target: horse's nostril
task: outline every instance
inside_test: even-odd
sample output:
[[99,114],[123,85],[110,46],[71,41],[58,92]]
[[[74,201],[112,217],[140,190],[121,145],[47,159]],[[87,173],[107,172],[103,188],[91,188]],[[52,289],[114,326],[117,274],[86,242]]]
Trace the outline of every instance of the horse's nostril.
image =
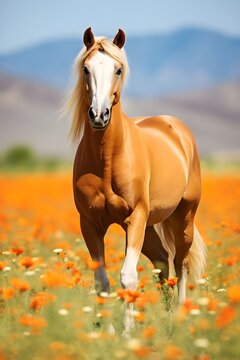
[[105,122],[109,120],[110,112],[110,111],[107,107],[104,113],[103,111],[100,116],[101,119]]
[[95,111],[94,111],[92,107],[90,107],[89,112],[89,116],[91,120],[94,120],[95,119],[97,115]]
[[108,116],[110,113],[109,109],[107,108],[104,114],[104,116]]

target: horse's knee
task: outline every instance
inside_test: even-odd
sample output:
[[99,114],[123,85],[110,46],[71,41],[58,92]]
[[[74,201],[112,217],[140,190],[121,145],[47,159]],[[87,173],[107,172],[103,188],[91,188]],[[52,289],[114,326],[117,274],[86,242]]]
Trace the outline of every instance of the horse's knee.
[[127,271],[125,270],[123,271],[121,271],[121,283],[123,287],[123,288],[128,289],[134,290],[137,288],[138,282],[138,275],[136,270]]

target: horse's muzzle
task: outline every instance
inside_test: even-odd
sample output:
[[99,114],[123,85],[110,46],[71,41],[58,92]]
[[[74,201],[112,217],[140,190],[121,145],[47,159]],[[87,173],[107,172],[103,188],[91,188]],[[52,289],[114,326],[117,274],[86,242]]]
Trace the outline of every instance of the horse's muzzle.
[[89,118],[90,122],[92,128],[101,130],[105,129],[108,125],[110,121],[110,118],[111,112],[108,108],[98,116],[97,112],[92,108],[94,107],[90,107],[88,113]]

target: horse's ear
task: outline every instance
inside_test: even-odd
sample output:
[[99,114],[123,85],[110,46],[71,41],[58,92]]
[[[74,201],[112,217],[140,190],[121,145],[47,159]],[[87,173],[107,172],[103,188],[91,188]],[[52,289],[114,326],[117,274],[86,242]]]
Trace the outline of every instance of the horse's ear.
[[84,43],[87,49],[87,50],[91,48],[93,45],[95,41],[94,38],[94,36],[91,30],[91,27],[90,27],[86,29],[84,33],[83,40]]
[[120,49],[124,46],[125,40],[125,34],[123,30],[121,29],[119,29],[119,30],[115,37],[113,41],[113,43],[119,47]]

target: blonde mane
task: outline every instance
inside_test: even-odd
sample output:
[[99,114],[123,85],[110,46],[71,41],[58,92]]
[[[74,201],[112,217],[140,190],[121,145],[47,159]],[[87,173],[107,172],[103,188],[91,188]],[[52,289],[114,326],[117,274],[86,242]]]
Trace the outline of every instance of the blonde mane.
[[124,50],[119,48],[111,41],[105,38],[101,37],[95,37],[95,42],[93,46],[89,49],[85,47],[79,53],[75,60],[74,65],[77,75],[77,79],[76,84],[71,94],[67,103],[67,111],[72,113],[72,123],[70,131],[70,134],[74,142],[75,141],[82,138],[84,130],[84,126],[87,112],[88,111],[86,99],[86,90],[82,68],[85,61],[91,52],[96,50],[101,51],[108,55],[117,61],[121,64],[123,70],[122,75],[122,84],[126,81],[129,70],[126,55]]

